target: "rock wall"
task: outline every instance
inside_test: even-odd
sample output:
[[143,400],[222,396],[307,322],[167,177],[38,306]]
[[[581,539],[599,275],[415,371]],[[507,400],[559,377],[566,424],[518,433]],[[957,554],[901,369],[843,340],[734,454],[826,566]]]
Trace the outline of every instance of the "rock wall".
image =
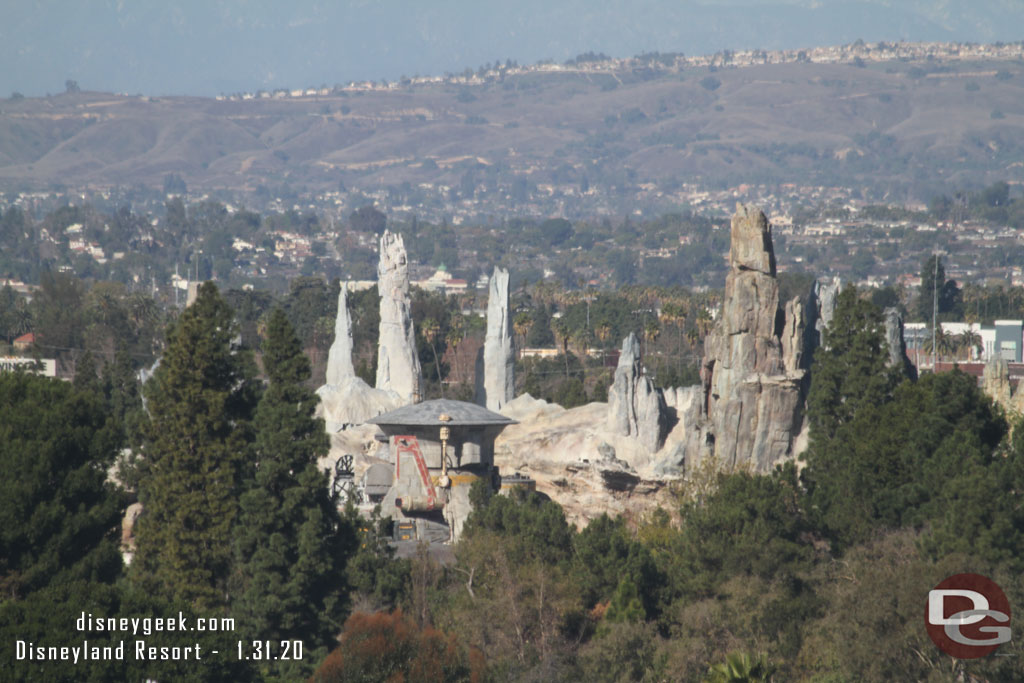
[[661,393],[642,372],[640,344],[635,335],[631,334],[624,340],[613,382],[608,393],[608,420],[615,432],[623,436],[631,436],[642,444],[650,454],[660,449],[664,442],[667,423],[666,405]]
[[714,454],[725,467],[750,461],[758,471],[767,471],[776,463],[793,455],[793,442],[802,422],[806,365],[809,359],[806,338],[807,323],[803,302],[794,299],[780,311],[771,230],[764,214],[752,206],[739,205],[731,223],[730,270],[727,276],[725,295],[718,320],[705,341],[705,356],[702,369],[704,392],[703,413]]
[[422,394],[422,375],[416,347],[410,308],[409,279],[407,256],[402,236],[386,230],[380,239],[380,255],[378,269],[378,284],[380,296],[380,326],[376,388],[394,392],[405,405],[418,400]]
[[476,403],[496,412],[514,398],[514,369],[515,355],[509,299],[509,274],[507,270],[496,267],[490,280],[487,316],[487,329],[484,346],[478,355],[476,373]]

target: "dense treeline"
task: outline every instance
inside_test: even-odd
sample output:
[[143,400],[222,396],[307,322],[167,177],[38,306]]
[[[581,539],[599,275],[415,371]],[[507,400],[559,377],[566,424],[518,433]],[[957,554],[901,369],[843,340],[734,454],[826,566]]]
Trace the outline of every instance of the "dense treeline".
[[[348,611],[347,558],[354,553],[357,540],[354,520],[342,517],[317,462],[329,449],[323,422],[312,417],[318,400],[307,387],[310,365],[284,312],[274,308],[260,337],[263,382],[259,382],[252,351],[238,345],[234,313],[212,284],[205,284],[194,303],[169,325],[161,362],[140,393],[109,365],[102,379],[92,371],[78,373],[73,384],[17,373],[0,376],[1,461],[11,476],[4,479],[0,580],[5,587],[0,612],[5,651],[20,638],[45,646],[75,645],[75,621],[81,612],[107,617],[231,617],[234,626],[200,639],[202,648],[225,653],[210,660],[147,663],[134,657],[91,662],[86,675],[66,662],[48,663],[8,657],[15,680],[129,680],[168,677],[191,680],[294,680],[308,675],[327,652]],[[302,640],[302,660],[238,659],[235,642],[258,640]],[[144,505],[134,528],[135,549],[129,569],[124,568],[116,546],[118,521],[132,495]],[[119,462],[120,486],[105,480],[122,445],[133,444],[132,456]],[[116,643],[119,635],[87,629],[78,636],[100,647]],[[155,635],[149,645],[188,647],[181,634]]]
[[[853,289],[845,289],[815,365],[810,408],[812,442],[800,472],[791,464],[768,475],[719,472],[712,462],[694,471],[675,512],[660,511],[635,525],[601,515],[578,532],[567,524],[560,508],[537,493],[515,498],[478,494],[453,565],[441,568],[424,555],[415,559],[388,616],[352,618],[346,625],[341,646],[317,673],[320,681],[357,680],[382,662],[416,680],[426,680],[414,668],[436,656],[437,647],[398,654],[385,642],[448,643],[448,667],[436,680],[468,680],[482,657],[493,680],[769,680],[919,680],[1018,680],[1023,674],[1017,644],[1004,645],[1003,656],[967,661],[946,658],[928,639],[922,619],[928,590],[945,577],[965,570],[993,576],[1015,602],[1024,597],[1020,571],[1024,546],[1020,493],[1024,488],[1024,438],[965,374],[927,375],[916,381],[888,366],[881,311]],[[720,678],[731,667],[741,678]]]
[[[921,619],[927,591],[945,576],[967,570],[992,576],[1015,603],[1022,599],[1024,434],[961,372],[909,379],[902,368],[888,368],[882,313],[866,294],[845,288],[814,363],[808,410],[812,438],[799,470],[792,463],[767,475],[722,470],[713,460],[696,465],[678,489],[678,506],[636,521],[599,516],[579,531],[568,524],[560,507],[539,494],[509,497],[473,490],[474,507],[451,565],[439,566],[425,550],[409,561],[390,556],[387,519],[361,520],[350,507],[341,514],[316,463],[328,447],[309,387],[312,364],[302,349],[313,341],[337,288],[303,280],[283,300],[241,290],[223,298],[211,283],[166,329],[161,363],[140,392],[123,351],[102,368],[87,354],[74,384],[19,374],[0,375],[0,464],[9,474],[0,485],[0,632],[17,680],[121,680],[151,677],[197,680],[381,680],[401,675],[407,680],[700,680],[740,669],[760,680],[1015,680],[1024,675],[1016,640],[999,651],[1012,657],[951,661],[929,642]],[[86,666],[13,660],[14,640],[63,645],[80,611],[99,616],[232,616],[237,630],[203,639],[203,647],[233,651],[235,639],[303,639],[306,655],[302,661],[92,662]],[[670,330],[647,340],[677,345],[688,336],[677,320],[708,326],[707,301],[668,290],[628,289],[616,300],[568,301],[559,289],[532,290],[532,309],[517,333],[576,350],[571,331],[590,305],[590,327],[644,324],[645,316]],[[444,373],[436,338],[450,335],[462,313],[443,299],[420,295],[424,335],[423,361]],[[117,553],[118,519],[133,494],[143,503],[132,564],[125,569]],[[567,353],[549,370],[583,385],[584,363]],[[115,486],[104,477],[125,444],[133,448],[119,468],[127,487]],[[355,318],[372,315],[373,291],[351,297]],[[99,647],[117,641],[117,634],[88,634]],[[173,634],[160,634],[153,645],[183,645]]]

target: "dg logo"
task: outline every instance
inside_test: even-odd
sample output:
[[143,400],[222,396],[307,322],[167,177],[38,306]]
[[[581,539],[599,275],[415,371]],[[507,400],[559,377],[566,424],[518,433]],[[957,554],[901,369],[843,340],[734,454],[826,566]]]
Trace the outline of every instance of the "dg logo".
[[1001,588],[991,580],[982,575],[966,573],[952,576],[939,583],[929,592],[925,618],[927,631],[934,643],[945,653],[960,659],[969,659],[987,656],[1011,639],[1010,617],[1011,613],[1009,602]]

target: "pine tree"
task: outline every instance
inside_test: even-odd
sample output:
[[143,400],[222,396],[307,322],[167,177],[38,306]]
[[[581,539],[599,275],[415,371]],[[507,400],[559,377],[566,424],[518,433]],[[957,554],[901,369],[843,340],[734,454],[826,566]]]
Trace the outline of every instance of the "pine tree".
[[226,582],[230,571],[232,530],[236,515],[240,465],[247,453],[248,425],[254,400],[246,354],[232,352],[230,342],[235,333],[231,311],[211,282],[201,285],[197,299],[168,331],[168,347],[154,376],[145,386],[149,419],[143,453],[145,460],[138,493],[144,508],[136,529],[137,547],[131,574],[141,585],[159,597],[187,602],[200,609],[226,604]]
[[[344,623],[346,584],[344,577],[346,559],[354,549],[355,530],[338,515],[336,499],[329,492],[327,474],[317,468],[317,461],[328,453],[329,443],[322,420],[313,416],[319,398],[302,384],[310,377],[310,365],[284,312],[276,308],[269,318],[263,352],[263,363],[269,382],[256,411],[255,458],[247,473],[234,542],[236,568],[233,578],[233,613],[239,616],[248,631],[268,640],[301,639],[310,653],[321,648],[321,657],[309,655],[305,661],[312,664],[324,655]],[[287,669],[281,661],[264,673],[288,677],[312,672]]]
[[14,600],[59,581],[83,580],[112,581],[123,568],[112,530],[117,526],[122,502],[119,494],[105,482],[105,468],[111,464],[118,446],[116,435],[109,429],[101,402],[97,396],[77,389],[67,383],[23,373],[0,373],[0,470],[5,474],[0,480],[0,600]]
[[808,398],[808,416],[810,423],[812,440],[820,443],[833,438],[840,425],[850,422],[860,405],[879,405],[887,401],[894,387],[902,378],[901,369],[888,368],[888,356],[882,312],[869,301],[859,297],[855,287],[849,286],[838,295],[833,320],[825,332],[823,348],[817,350],[811,374],[812,380]]

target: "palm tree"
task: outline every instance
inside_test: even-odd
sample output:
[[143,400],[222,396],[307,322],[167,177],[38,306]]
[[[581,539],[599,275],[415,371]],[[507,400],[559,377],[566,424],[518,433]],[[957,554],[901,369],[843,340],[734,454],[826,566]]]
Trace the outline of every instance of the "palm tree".
[[530,329],[532,322],[530,315],[524,311],[516,314],[513,323],[513,328],[515,333],[519,339],[517,346],[521,355],[525,342],[525,338]]
[[570,333],[564,319],[560,318],[552,319],[551,329],[556,338],[556,344],[562,346],[565,362],[566,374],[566,378],[569,378],[568,347]]
[[15,305],[9,312],[7,322],[8,341],[9,343],[16,338],[31,331],[33,326],[33,319],[30,308],[25,304],[23,299],[19,299]]
[[977,347],[981,346],[982,342],[980,335],[970,330],[968,330],[956,336],[954,342],[957,357],[959,358],[960,352],[964,352],[964,360],[971,360],[971,351]]
[[707,308],[702,306],[698,312],[696,318],[696,323],[701,337],[705,337],[708,333],[713,322],[713,320]]
[[435,343],[440,330],[440,326],[438,322],[432,318],[425,318],[421,324],[421,331],[425,338],[428,342],[435,358],[435,365],[442,398],[444,397],[444,389],[439,360]]
[[446,338],[447,345],[451,346],[459,374],[461,378],[461,370],[458,355],[458,347],[465,337],[464,320],[460,314],[452,315],[450,328]]
[[752,659],[748,653],[731,653],[726,656],[726,661],[710,666],[706,683],[759,683],[771,681],[775,669],[763,654],[758,656],[756,660]]
[[142,292],[135,292],[130,295],[128,302],[129,315],[137,333],[147,325],[155,320],[157,316],[157,310],[156,302],[148,295]]

